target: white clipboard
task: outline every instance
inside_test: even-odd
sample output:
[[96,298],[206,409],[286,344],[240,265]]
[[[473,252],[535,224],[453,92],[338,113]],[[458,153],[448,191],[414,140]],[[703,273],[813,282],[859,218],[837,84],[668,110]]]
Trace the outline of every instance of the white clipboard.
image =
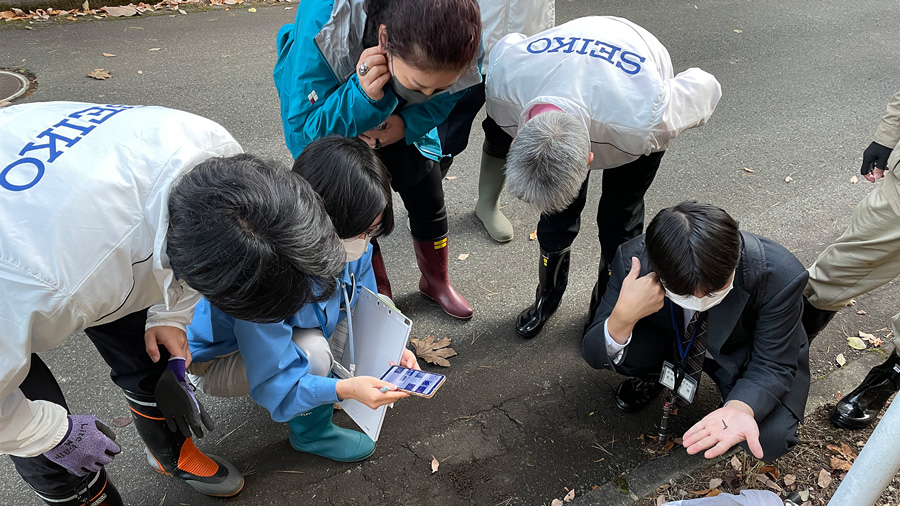
[[[354,376],[372,376],[379,379],[388,369],[390,362],[399,363],[409,338],[412,322],[390,304],[368,289],[362,286],[355,305],[352,309],[352,321],[356,366],[354,375],[349,374],[350,353],[335,353],[334,376],[344,379]],[[378,441],[387,406],[382,406],[374,410],[355,400],[349,399],[341,402],[342,408],[373,441]]]

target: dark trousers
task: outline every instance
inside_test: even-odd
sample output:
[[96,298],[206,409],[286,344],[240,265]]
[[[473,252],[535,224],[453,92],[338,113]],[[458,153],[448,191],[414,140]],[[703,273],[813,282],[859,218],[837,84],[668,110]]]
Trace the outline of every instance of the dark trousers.
[[[103,325],[86,329],[85,332],[112,370],[111,375],[113,382],[121,388],[146,400],[153,398],[155,387],[166,366],[169,356],[165,348],[160,348],[161,359],[154,364],[146,353],[144,342],[144,329],[148,310],[143,310]],[[38,492],[52,496],[58,496],[71,493],[89,481],[94,476],[77,477],[40,454],[35,457],[10,457],[22,478]],[[32,354],[31,369],[19,388],[29,400],[45,400],[62,406],[68,410],[65,399],[58,383],[49,369],[37,354]]]
[[[601,255],[606,265],[610,265],[618,247],[624,242],[640,235],[643,231],[644,217],[644,196],[654,179],[660,164],[664,152],[656,152],[641,157],[630,163],[602,171],[602,191],[598,206],[597,214],[598,236],[601,247]],[[543,213],[538,223],[537,234],[541,248],[548,253],[557,253],[570,247],[579,233],[581,222],[581,214],[586,204],[588,183],[591,172],[589,172],[575,200],[563,211],[551,214]]]
[[427,241],[440,238],[448,233],[448,222],[439,164],[423,156],[414,145],[408,145],[402,140],[375,151],[390,173],[392,188],[398,192],[409,214],[410,229],[414,238],[421,241]]
[[[465,93],[456,104],[447,118],[438,128],[438,133],[444,154],[450,155],[449,161],[463,151],[467,146],[473,122],[481,108],[485,103],[485,86],[483,82],[467,89]],[[491,118],[487,117],[482,123],[482,128],[485,134],[485,141],[483,147],[484,152],[497,158],[505,159],[513,139],[494,122]]]
[[[633,339],[627,348],[621,366],[645,381],[657,381],[665,361],[676,363],[675,349],[672,334],[660,333],[643,333],[644,340]],[[757,419],[760,436],[760,441],[764,454],[764,461],[769,462],[787,453],[799,442],[797,435],[800,419],[789,409],[783,403],[779,403],[768,415],[761,420]],[[703,369],[715,383],[723,399],[727,398],[736,381],[711,358],[707,356]],[[740,444],[749,453],[746,441]]]

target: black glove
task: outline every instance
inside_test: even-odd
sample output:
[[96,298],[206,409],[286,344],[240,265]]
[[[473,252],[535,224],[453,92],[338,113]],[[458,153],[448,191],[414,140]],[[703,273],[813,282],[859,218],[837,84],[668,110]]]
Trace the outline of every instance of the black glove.
[[882,169],[886,168],[888,159],[893,149],[884,146],[876,142],[872,142],[863,154],[863,160],[861,170],[861,175],[866,175],[872,172],[875,168]]
[[204,435],[201,424],[211,431],[215,429],[214,423],[204,408],[195,397],[193,386],[185,380],[185,359],[181,357],[173,357],[169,360],[166,371],[162,375],[155,389],[155,396],[158,409],[163,413],[169,429],[173,432],[180,432],[186,438],[191,438],[191,429],[200,439]]

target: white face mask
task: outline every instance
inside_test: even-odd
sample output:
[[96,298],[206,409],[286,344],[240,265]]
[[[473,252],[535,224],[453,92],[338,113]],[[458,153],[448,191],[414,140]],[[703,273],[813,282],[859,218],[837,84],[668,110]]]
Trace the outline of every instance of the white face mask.
[[340,239],[346,252],[346,261],[351,262],[360,259],[367,250],[370,243],[370,239],[367,235],[365,239],[357,237],[350,239]]
[[733,275],[732,280],[726,288],[708,295],[702,298],[697,297],[692,295],[688,296],[677,295],[665,289],[666,296],[674,303],[685,309],[696,311],[706,311],[722,302],[724,299],[733,288]]

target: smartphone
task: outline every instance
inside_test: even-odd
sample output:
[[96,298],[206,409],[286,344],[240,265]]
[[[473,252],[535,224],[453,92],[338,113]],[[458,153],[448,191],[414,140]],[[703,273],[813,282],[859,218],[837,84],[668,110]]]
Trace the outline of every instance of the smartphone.
[[390,382],[398,387],[398,389],[420,397],[431,398],[447,378],[443,375],[394,365],[390,367],[386,373],[381,378],[382,381]]

